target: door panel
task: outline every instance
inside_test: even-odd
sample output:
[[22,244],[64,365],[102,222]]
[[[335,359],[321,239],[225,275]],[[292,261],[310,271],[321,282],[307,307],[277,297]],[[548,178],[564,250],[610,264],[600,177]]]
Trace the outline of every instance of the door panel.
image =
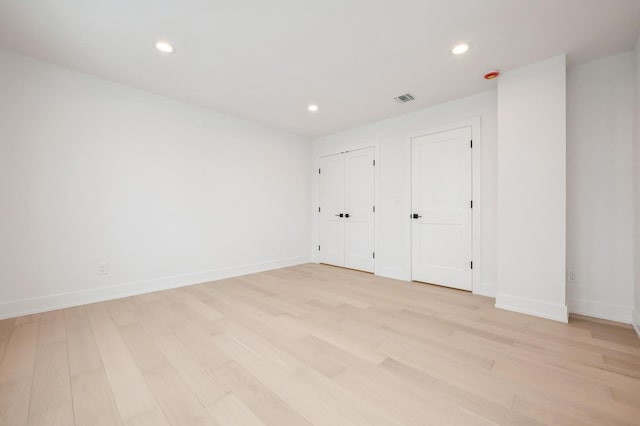
[[472,218],[470,205],[472,194],[472,161],[470,145],[471,135],[471,126],[412,139],[412,211],[422,217],[412,220],[412,276],[414,280],[468,290],[472,288],[471,274]]
[[343,153],[320,158],[320,198],[321,202],[320,221],[320,262],[338,266],[345,266],[345,245],[344,218],[335,215],[345,214],[345,165]]
[[374,162],[374,147],[355,151],[350,151],[345,154],[346,189],[345,198],[345,212],[350,215],[345,220],[345,267],[371,272],[374,272],[374,215],[373,208],[375,200],[375,190],[374,186],[375,178],[373,160]]

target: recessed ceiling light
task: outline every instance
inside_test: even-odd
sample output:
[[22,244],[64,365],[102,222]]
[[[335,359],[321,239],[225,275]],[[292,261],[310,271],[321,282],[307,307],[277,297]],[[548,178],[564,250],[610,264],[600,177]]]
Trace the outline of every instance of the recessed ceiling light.
[[469,46],[466,44],[458,44],[452,49],[452,53],[456,55],[459,55],[464,53],[468,51],[469,50]]
[[162,41],[160,41],[156,43],[155,47],[160,51],[164,53],[172,53],[174,52],[174,48],[170,43]]
[[310,104],[308,107],[308,110],[311,112],[317,112],[318,110],[318,106],[314,104]]

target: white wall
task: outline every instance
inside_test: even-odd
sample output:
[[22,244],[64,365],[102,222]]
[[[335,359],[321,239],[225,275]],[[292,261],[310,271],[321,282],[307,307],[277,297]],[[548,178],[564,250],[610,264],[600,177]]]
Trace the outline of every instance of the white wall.
[[501,76],[498,85],[498,293],[496,299],[497,307],[531,314],[561,321],[568,321],[565,301],[566,179],[566,57],[562,55],[532,65],[508,72]]
[[634,182],[635,194],[635,265],[634,294],[634,300],[633,323],[640,338],[640,37],[636,44],[635,53],[635,108],[634,112],[635,126],[635,136],[634,140],[635,144]]
[[[251,123],[2,51],[0,55],[0,317],[198,282],[308,261],[310,185],[309,168],[310,146],[307,140]],[[100,261],[108,261],[109,275],[98,276],[97,269]]]
[[[209,280],[306,261],[311,246],[312,260],[317,254],[317,171],[309,177],[309,161],[314,172],[320,155],[366,145],[376,145],[378,158],[377,243],[377,274],[410,280],[410,135],[474,117],[481,117],[481,145],[475,153],[481,155],[481,214],[482,228],[481,279],[475,290],[480,294],[495,295],[498,280],[497,211],[498,179],[498,93],[494,90],[314,140],[312,147],[302,138],[0,50],[0,318],[19,314]],[[570,310],[617,320],[629,320],[633,279],[631,191],[631,83],[640,84],[640,48],[635,51],[635,78],[632,53],[620,55],[570,69],[568,74],[567,207],[567,265],[577,273],[578,282],[567,287]],[[535,148],[506,146],[501,165],[513,169],[523,154],[544,156],[544,172],[531,161],[536,178],[548,176],[548,160],[564,154],[551,142],[540,151],[540,140],[528,121],[517,125],[511,120],[511,132],[528,129],[527,141],[536,140]],[[559,64],[541,63],[513,73],[531,84],[546,76],[557,84]],[[539,299],[553,293],[553,303],[564,304],[553,286],[542,290],[538,282],[523,283],[519,276],[514,283],[543,293],[524,296]],[[562,118],[560,89],[541,93],[552,106],[541,111]],[[640,322],[640,249],[636,246],[635,289],[636,322]],[[640,149],[636,149],[636,201],[640,207]],[[109,262],[109,275],[97,275],[97,268],[100,261]],[[636,126],[639,122],[640,98],[636,89]],[[529,195],[546,197],[528,187],[527,202],[534,206]],[[640,232],[640,208],[636,209],[635,230]],[[504,81],[514,76],[508,72],[499,81],[504,94]],[[516,110],[527,110],[529,102],[519,103]],[[539,109],[535,109],[535,122],[542,120]],[[561,188],[551,191],[555,202]]]
[[474,254],[474,266],[480,256],[481,276],[480,282],[474,284],[474,292],[495,295],[496,271],[496,194],[497,123],[496,90],[490,90],[469,97],[345,131],[313,141],[312,168],[313,172],[311,212],[312,216],[311,243],[312,258],[317,260],[318,233],[318,192],[317,161],[320,155],[338,152],[360,146],[377,145],[378,198],[376,208],[377,233],[376,254],[376,273],[404,280],[410,279],[410,167],[410,135],[474,117],[481,117],[481,140],[474,140],[474,155],[481,155],[481,200],[474,200],[474,207],[481,208],[482,249],[480,255]]
[[[567,196],[566,244],[567,268],[576,271],[577,283],[567,283],[567,303],[571,312],[630,322],[633,287],[633,237],[629,231],[633,224],[631,197],[631,140],[634,64],[631,52],[570,68],[567,75],[567,159]],[[495,90],[357,128],[315,140],[313,144],[313,196],[311,212],[313,218],[317,217],[317,156],[365,145],[378,144],[380,170],[379,240],[376,257],[378,274],[410,280],[410,222],[405,218],[410,207],[409,135],[468,117],[481,115],[483,124],[482,171],[482,238],[482,280],[478,293],[495,296],[497,277],[497,99]],[[311,243],[312,258],[317,260],[318,223],[313,219]],[[565,312],[560,301],[560,311]],[[563,113],[560,107],[560,121]]]
[[634,57],[632,51],[568,69],[567,79],[567,269],[575,272],[576,282],[567,281],[567,303],[571,312],[630,323],[631,317],[634,267],[633,162]]

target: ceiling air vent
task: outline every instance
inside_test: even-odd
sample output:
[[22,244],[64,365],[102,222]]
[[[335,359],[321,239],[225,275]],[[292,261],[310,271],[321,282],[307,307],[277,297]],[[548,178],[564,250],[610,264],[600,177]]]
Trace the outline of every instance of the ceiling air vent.
[[394,98],[397,102],[402,103],[404,103],[415,100],[414,96],[408,93]]

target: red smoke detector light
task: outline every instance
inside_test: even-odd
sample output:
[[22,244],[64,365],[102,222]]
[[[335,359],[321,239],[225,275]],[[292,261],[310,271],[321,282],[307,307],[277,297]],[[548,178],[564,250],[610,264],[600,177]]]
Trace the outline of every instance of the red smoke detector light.
[[493,71],[484,75],[484,79],[488,80],[492,80],[497,78],[500,74],[500,72],[498,71]]

